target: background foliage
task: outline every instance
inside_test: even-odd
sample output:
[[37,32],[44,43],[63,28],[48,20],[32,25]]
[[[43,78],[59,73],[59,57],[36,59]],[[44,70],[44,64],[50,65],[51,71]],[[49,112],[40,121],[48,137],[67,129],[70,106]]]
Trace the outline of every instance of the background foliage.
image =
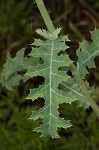
[[[39,83],[43,82],[43,78],[35,78],[23,87],[22,82],[19,87],[16,87],[14,92],[10,92],[0,86],[0,150],[29,150],[33,149],[38,150],[48,149],[67,150],[98,150],[99,144],[99,122],[96,117],[95,113],[90,109],[86,111],[81,108],[76,108],[75,105],[77,104],[69,105],[70,104],[60,105],[59,109],[61,117],[72,120],[72,123],[74,126],[66,131],[62,129],[58,131],[61,137],[61,138],[56,140],[56,139],[53,140],[49,138],[38,138],[38,134],[36,132],[32,132],[32,128],[36,126],[40,121],[39,119],[35,123],[26,119],[30,116],[32,110],[36,109],[44,105],[42,99],[38,100],[34,102],[28,101],[30,100],[25,100],[28,90],[30,86],[38,86]],[[33,0],[27,1],[29,0],[1,0],[0,3],[0,67],[4,63],[7,55],[9,52],[13,56],[20,48],[25,46],[33,41],[33,37],[36,37],[35,30],[36,28],[43,27],[45,28],[45,26],[38,10]],[[60,0],[52,0],[54,1],[45,0],[46,5],[53,20],[55,25],[59,27],[62,26],[64,34],[70,34],[70,38],[74,41],[67,44],[70,46],[69,50],[69,54],[72,59],[77,59],[75,56],[75,49],[78,47],[77,40],[82,40],[83,36],[90,41],[90,36],[89,31],[94,29],[95,25],[98,29],[99,25],[99,2],[96,0],[78,0],[74,2],[74,0],[64,0],[60,2]],[[99,60],[97,56],[96,61],[96,69],[90,70],[90,74],[88,75],[89,79],[91,85],[95,84],[96,88],[96,92],[98,93],[99,77]],[[97,100],[99,104],[99,100],[97,99]],[[74,48],[71,46],[74,45]]]

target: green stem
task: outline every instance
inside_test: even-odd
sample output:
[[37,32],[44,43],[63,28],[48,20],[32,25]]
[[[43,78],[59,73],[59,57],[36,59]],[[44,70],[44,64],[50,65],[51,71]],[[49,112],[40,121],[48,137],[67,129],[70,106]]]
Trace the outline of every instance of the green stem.
[[[77,73],[77,69],[73,63],[70,67],[70,69],[74,75],[75,78],[78,84],[81,88],[83,94],[88,100],[91,106],[96,113],[99,118],[99,107],[98,106],[94,101],[90,94],[89,94],[84,82],[81,78],[78,72]],[[44,4],[43,0],[35,0],[40,12],[47,27],[50,33],[54,32],[55,28],[53,24],[46,8]]]
[[47,10],[44,4],[43,0],[35,0],[36,3],[38,7],[42,17],[50,33],[53,33],[55,29],[55,28],[52,22]]
[[81,88],[82,92],[82,94],[86,97],[94,111],[95,111],[98,117],[99,117],[99,107],[94,101],[90,94],[89,94],[85,84],[83,80],[81,78],[79,74],[75,65],[73,63],[70,67],[70,71],[71,70],[73,74],[75,79],[76,79],[76,81]]

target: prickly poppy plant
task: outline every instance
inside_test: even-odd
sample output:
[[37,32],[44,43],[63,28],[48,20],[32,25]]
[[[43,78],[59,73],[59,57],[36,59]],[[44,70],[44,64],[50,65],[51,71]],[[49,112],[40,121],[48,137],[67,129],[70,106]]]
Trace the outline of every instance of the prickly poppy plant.
[[[50,136],[53,138],[59,137],[58,132],[58,128],[64,128],[66,129],[72,126],[69,120],[64,120],[64,118],[59,117],[59,113],[58,108],[59,108],[59,104],[66,103],[72,104],[72,102],[77,101],[79,106],[85,109],[91,106],[99,117],[99,110],[98,105],[94,102],[93,98],[95,95],[94,88],[89,86],[87,82],[83,80],[85,76],[88,72],[86,66],[89,68],[95,67],[94,59],[99,53],[99,30],[97,29],[91,32],[92,43],[89,43],[84,40],[79,44],[79,48],[77,52],[78,59],[76,67],[73,62],[68,55],[63,53],[68,47],[65,43],[69,41],[68,36],[59,36],[60,30],[62,29],[58,28],[51,33],[49,31],[38,29],[36,31],[39,35],[43,37],[44,40],[40,39],[35,39],[31,46],[31,52],[26,56],[24,55],[25,51],[25,48],[19,50],[14,58],[8,57],[3,69],[1,76],[1,82],[3,86],[10,90],[13,90],[14,86],[18,85],[20,80],[24,80],[22,81],[25,82],[29,79],[38,76],[42,76],[45,80],[45,82],[37,88],[31,89],[29,95],[28,93],[27,99],[31,99],[33,101],[39,97],[44,98],[45,102],[44,107],[40,108],[39,110],[33,111],[29,119],[35,120],[41,118],[43,123],[38,127],[33,130],[38,131],[36,132],[41,132],[41,136]],[[71,77],[66,73],[70,70],[74,76]],[[23,76],[17,73],[20,71],[25,71]],[[40,63],[39,58],[42,58],[43,62],[44,63]],[[65,66],[65,70],[59,69]]]

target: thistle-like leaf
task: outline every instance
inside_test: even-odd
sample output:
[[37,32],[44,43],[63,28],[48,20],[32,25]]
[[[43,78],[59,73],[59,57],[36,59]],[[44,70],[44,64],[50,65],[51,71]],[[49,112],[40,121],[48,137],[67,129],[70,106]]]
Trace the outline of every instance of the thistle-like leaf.
[[80,45],[79,49],[77,53],[78,57],[77,69],[78,69],[80,74],[83,75],[81,74],[85,75],[87,72],[86,66],[88,66],[88,68],[96,67],[95,66],[94,59],[98,54],[99,56],[99,30],[97,29],[95,29],[95,30],[91,32],[91,36],[92,42],[88,43],[87,41],[83,40],[80,44]]
[[17,85],[18,85],[20,80],[23,79],[26,81],[26,79],[20,75],[19,76],[18,71],[26,70],[30,67],[28,66],[32,66],[37,62],[32,58],[30,58],[24,57],[24,54],[25,48],[21,49],[21,50],[17,52],[16,57],[12,58],[9,56],[8,57],[6,62],[3,68],[3,70],[1,74],[1,78],[0,81],[4,87],[5,86],[7,89],[12,90],[13,90],[13,87]]
[[[99,55],[99,30],[95,29],[95,30],[91,32],[91,34],[92,42],[88,43],[87,41],[83,40],[84,41],[80,43],[79,50],[77,52],[78,59],[77,66],[77,70],[81,76],[82,78],[86,75],[87,71],[86,66],[88,66],[88,68],[95,67],[95,65],[94,60],[95,56]],[[74,78],[71,78],[66,81],[67,82],[62,82],[60,85],[61,89],[66,92],[72,95],[73,97],[74,95],[74,98],[78,100],[78,106],[81,106],[85,108],[85,109],[89,107],[91,105],[88,102],[88,101],[84,95],[83,95],[81,90]],[[90,95],[94,96],[94,89],[93,87],[89,87],[88,83],[86,81],[85,84]]]
[[36,119],[40,118],[43,120],[43,124],[39,127],[35,129],[38,132],[42,132],[42,136],[50,136],[54,138],[58,137],[58,134],[57,129],[63,127],[61,128],[65,128],[65,129],[71,126],[71,123],[59,117],[59,115],[58,108],[60,103],[69,103],[71,104],[75,100],[73,96],[69,94],[64,92],[64,93],[60,90],[58,88],[59,83],[60,83],[69,79],[68,75],[66,75],[65,71],[60,71],[59,68],[66,65],[67,69],[72,62],[68,57],[67,55],[59,55],[60,50],[61,51],[64,51],[67,47],[65,44],[65,37],[60,37],[56,36],[56,38],[53,38],[45,41],[43,40],[35,39],[34,43],[31,45],[34,45],[30,54],[30,56],[37,57],[43,57],[41,58],[45,61],[44,62],[43,64],[39,64],[36,66],[31,66],[26,74],[27,76],[32,77],[38,76],[42,76],[45,78],[45,82],[44,84],[39,86],[39,88],[30,90],[30,94],[28,95],[27,99],[31,99],[34,100],[38,98],[38,97],[42,97],[45,99],[45,103],[44,107],[39,109],[39,110],[34,111],[30,117],[30,119],[36,120]]

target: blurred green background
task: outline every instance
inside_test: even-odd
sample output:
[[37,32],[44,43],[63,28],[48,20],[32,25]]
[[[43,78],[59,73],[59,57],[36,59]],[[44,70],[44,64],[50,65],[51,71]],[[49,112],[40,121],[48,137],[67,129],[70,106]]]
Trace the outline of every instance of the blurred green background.
[[[27,82],[26,85],[20,84],[20,86],[15,88],[14,92],[8,91],[0,85],[0,150],[41,150],[45,149],[48,150],[52,149],[57,150],[99,150],[99,120],[96,115],[91,108],[85,110],[82,108],[77,108],[75,103],[72,105],[66,104],[60,105],[59,109],[61,117],[71,120],[73,127],[67,130],[59,129],[60,139],[40,138],[38,133],[32,131],[34,127],[38,125],[42,121],[38,120],[34,122],[29,120],[28,119],[32,110],[38,109],[40,107],[44,105],[44,101],[41,99],[35,100],[34,102],[25,99],[27,94],[29,91],[30,86],[37,86],[38,83],[42,82],[42,79],[38,78],[35,78],[33,83]],[[41,16],[36,5],[34,0],[0,0],[0,72],[2,69],[2,67],[6,60],[7,56],[9,53],[13,56],[20,48],[24,47],[33,42],[33,38],[39,36],[35,33],[35,29],[40,28],[46,28]],[[45,3],[51,17],[56,27],[62,27],[63,34],[69,34],[69,37],[73,42],[67,44],[70,46],[69,50],[69,54],[72,59],[77,59],[73,56],[75,55],[75,50],[78,46],[77,41],[82,41],[83,37],[88,40],[90,40],[90,35],[89,31],[93,30],[95,27],[99,28],[99,1],[97,0],[44,0]],[[94,71],[90,71],[89,78],[90,76],[90,83],[91,85],[95,84],[97,88],[99,84],[99,58],[96,61],[96,78],[93,74]],[[99,103],[99,94],[96,101]],[[98,89],[97,93],[99,93],[99,89]]]

